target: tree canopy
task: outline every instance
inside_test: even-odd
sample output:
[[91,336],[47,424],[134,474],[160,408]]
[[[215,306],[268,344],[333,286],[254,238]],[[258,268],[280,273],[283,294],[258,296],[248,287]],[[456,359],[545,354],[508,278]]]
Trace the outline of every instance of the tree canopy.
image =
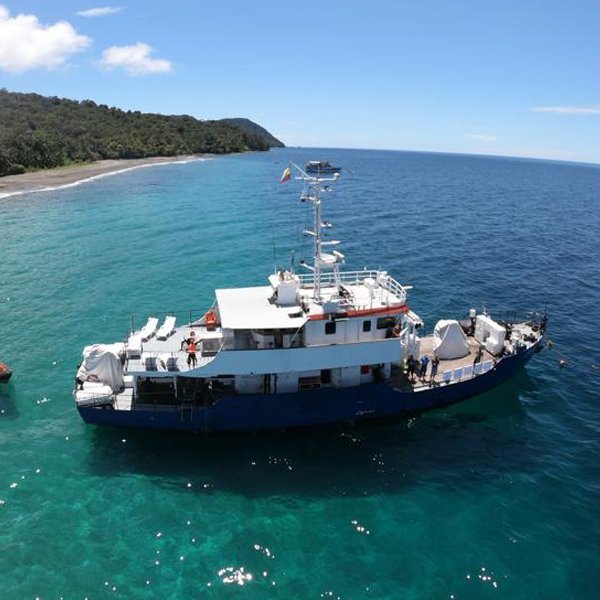
[[127,111],[86,100],[80,102],[61,98],[10,92],[0,89],[0,176],[94,160],[122,158],[137,158],[205,153],[232,153],[253,150],[267,150],[271,147],[283,145],[260,126],[246,119],[200,120],[187,115],[173,116]]

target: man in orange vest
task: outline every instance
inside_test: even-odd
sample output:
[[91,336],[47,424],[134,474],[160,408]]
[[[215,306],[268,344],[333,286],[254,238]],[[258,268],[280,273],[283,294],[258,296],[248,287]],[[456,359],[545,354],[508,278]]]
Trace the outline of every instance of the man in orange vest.
[[188,353],[187,362],[189,368],[195,368],[197,360],[196,354],[197,346],[198,342],[195,336],[195,331],[191,330],[188,338],[187,338],[182,341],[181,348],[183,350],[185,345]]

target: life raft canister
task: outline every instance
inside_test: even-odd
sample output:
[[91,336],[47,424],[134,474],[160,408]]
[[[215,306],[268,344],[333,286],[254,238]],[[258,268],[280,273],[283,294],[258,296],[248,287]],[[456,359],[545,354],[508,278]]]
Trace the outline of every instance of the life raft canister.
[[212,311],[208,311],[205,315],[205,323],[207,330],[214,330],[216,327],[217,323],[217,319],[216,314]]

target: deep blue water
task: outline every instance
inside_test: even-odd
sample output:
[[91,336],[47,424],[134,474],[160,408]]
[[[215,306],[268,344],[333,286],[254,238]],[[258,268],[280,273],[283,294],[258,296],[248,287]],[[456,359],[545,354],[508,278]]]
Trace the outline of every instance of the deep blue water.
[[[0,387],[0,597],[13,599],[198,598],[597,598],[600,522],[600,358],[598,354],[600,279],[600,167],[542,161],[420,153],[289,149],[137,170],[73,188],[0,200],[0,357],[16,371],[11,383]],[[327,200],[327,218],[333,222],[350,268],[381,267],[412,286],[411,304],[431,329],[438,318],[463,315],[471,307],[530,309],[548,306],[553,349],[538,356],[509,384],[458,406],[391,424],[223,437],[98,429],[81,423],[70,396],[74,370],[84,344],[121,339],[129,327],[129,316],[209,307],[214,287],[262,284],[275,265],[289,264],[291,247],[299,258],[307,248],[301,235],[308,208],[297,200],[297,183],[277,183],[287,162],[323,158],[343,164],[343,177]]]

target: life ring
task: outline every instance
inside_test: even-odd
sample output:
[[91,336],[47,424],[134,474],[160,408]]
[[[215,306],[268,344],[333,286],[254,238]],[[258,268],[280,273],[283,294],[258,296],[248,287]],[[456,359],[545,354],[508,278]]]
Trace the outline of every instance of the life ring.
[[205,323],[207,330],[214,330],[216,327],[217,323],[217,319],[216,314],[212,311],[208,311],[205,315]]

